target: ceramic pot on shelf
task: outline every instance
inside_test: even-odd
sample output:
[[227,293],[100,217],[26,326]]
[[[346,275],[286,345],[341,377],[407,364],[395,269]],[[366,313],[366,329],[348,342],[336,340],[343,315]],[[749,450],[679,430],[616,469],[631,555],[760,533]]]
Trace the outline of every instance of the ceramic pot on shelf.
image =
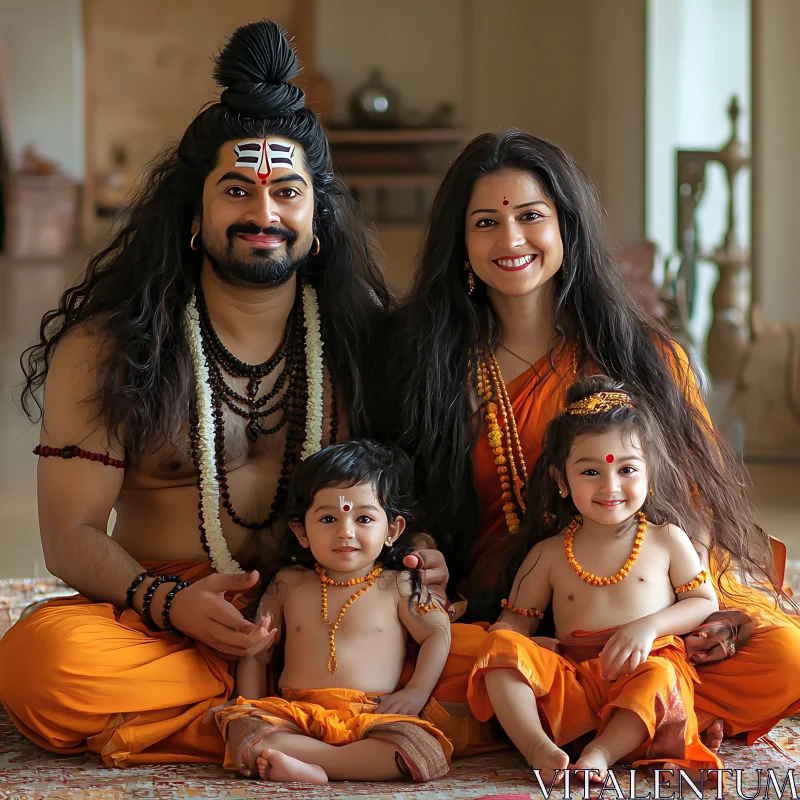
[[375,68],[371,71],[367,82],[356,89],[351,96],[351,111],[354,125],[367,128],[382,127],[396,127],[399,123],[399,102],[398,93],[392,88],[384,84],[380,69]]

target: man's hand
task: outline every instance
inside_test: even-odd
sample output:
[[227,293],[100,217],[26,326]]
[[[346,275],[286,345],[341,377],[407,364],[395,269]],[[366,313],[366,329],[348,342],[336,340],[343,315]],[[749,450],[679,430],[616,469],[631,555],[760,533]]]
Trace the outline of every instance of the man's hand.
[[600,654],[601,668],[601,677],[608,680],[614,681],[621,675],[628,675],[647,659],[652,648],[652,644],[656,637],[656,632],[652,624],[644,618],[627,624],[619,628],[610,638],[603,648]]
[[410,569],[419,569],[421,582],[428,590],[442,599],[446,601],[446,589],[449,578],[449,572],[443,554],[435,549],[420,549],[406,556],[403,561],[404,566]]
[[406,688],[391,694],[381,696],[374,699],[379,700],[379,704],[376,710],[371,713],[380,714],[393,714],[417,716],[429,699],[427,693],[408,688]]
[[224,654],[240,657],[256,655],[272,646],[276,632],[263,625],[259,626],[246,620],[243,616],[225,597],[225,592],[243,592],[254,587],[259,579],[258,572],[252,572],[232,575],[214,574],[202,579],[176,594],[172,602],[170,615],[172,623],[181,633],[204,643]]

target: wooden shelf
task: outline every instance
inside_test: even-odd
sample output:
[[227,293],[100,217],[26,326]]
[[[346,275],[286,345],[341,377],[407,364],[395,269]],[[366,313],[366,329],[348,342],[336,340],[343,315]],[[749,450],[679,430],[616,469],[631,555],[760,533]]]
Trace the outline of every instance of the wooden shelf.
[[376,145],[391,144],[414,144],[459,143],[465,140],[464,132],[456,128],[400,128],[378,129],[346,129],[328,128],[326,132],[331,145],[346,144],[372,144]]
[[428,173],[366,173],[362,174],[356,173],[347,173],[342,175],[352,189],[414,189],[437,188],[441,181],[441,177],[437,175]]

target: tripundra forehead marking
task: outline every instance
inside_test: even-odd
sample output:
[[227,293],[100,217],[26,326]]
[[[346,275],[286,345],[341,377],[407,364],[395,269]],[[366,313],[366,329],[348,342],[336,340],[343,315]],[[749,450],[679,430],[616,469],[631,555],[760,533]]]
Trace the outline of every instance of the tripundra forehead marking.
[[267,137],[262,139],[251,139],[238,142],[233,146],[237,158],[234,167],[252,167],[263,186],[274,169],[279,167],[293,169],[294,163],[295,143],[275,137]]

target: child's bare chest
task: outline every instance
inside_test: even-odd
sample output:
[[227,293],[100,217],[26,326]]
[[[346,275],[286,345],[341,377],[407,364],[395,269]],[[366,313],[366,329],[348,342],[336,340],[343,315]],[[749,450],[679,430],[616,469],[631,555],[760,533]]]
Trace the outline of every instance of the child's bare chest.
[[389,636],[405,635],[405,630],[399,620],[394,592],[377,584],[371,587],[358,597],[352,598],[364,586],[342,587],[328,587],[324,601],[319,581],[307,580],[304,585],[293,591],[287,600],[284,612],[286,643],[293,639],[314,637],[328,642],[330,632],[334,631],[337,642],[352,639],[369,639],[373,641]]

